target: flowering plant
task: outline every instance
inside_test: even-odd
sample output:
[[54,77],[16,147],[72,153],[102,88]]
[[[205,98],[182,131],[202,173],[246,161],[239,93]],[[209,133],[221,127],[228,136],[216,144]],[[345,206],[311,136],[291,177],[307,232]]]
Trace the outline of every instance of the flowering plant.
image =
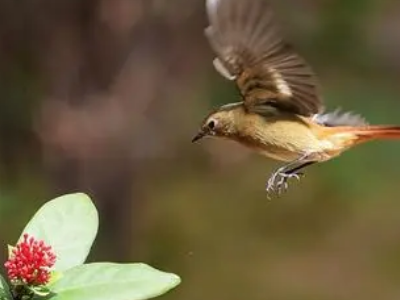
[[96,208],[88,196],[81,193],[76,193],[59,197],[43,205],[26,226],[20,238],[15,246],[9,246],[9,258],[4,264],[8,281],[0,275],[0,300],[25,300],[45,298],[50,300],[139,300],[151,298],[162,294],[173,288],[180,283],[180,278],[174,274],[161,271],[142,263],[120,264],[107,262],[97,263],[84,263],[96,236],[98,228],[98,216]]

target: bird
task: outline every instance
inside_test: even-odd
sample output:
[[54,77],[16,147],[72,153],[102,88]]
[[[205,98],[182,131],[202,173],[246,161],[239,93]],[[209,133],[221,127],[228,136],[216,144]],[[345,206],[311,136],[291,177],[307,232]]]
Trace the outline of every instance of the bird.
[[326,113],[319,82],[312,68],[305,60],[283,36],[269,2],[265,0],[205,0],[208,24],[204,31],[206,37],[215,55],[213,62],[216,71],[226,79],[234,82],[239,94],[236,102],[225,104],[212,111],[205,117],[191,142],[196,142],[207,136],[230,139],[265,156],[285,163],[272,173],[266,184],[266,190],[269,196],[282,193],[287,190],[291,179],[300,179],[304,174],[304,168],[311,165],[328,161],[359,144],[378,139],[400,139],[400,126],[388,125],[370,125],[361,115],[339,109]]

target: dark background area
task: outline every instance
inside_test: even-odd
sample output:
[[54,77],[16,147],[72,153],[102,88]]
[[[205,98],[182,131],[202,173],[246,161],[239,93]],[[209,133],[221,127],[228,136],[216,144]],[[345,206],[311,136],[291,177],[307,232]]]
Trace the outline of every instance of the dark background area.
[[[0,239],[3,249],[0,260],[6,257],[6,243],[13,244],[27,221],[44,202],[60,194],[81,191],[90,194],[100,211],[100,231],[90,260],[125,261],[144,261],[156,267],[182,275],[182,285],[163,299],[212,299],[337,300],[400,299],[400,142],[388,141],[363,145],[337,159],[308,169],[306,178],[299,184],[294,184],[286,195],[269,203],[264,188],[267,179],[277,163],[254,154],[231,142],[207,139],[197,146],[189,142],[204,117],[213,107],[239,99],[235,87],[216,73],[211,63],[213,55],[203,34],[206,24],[203,0],[0,0]],[[400,124],[400,2],[385,0],[273,0],[277,16],[288,37],[319,75],[328,109],[339,107],[361,113],[372,123]]]

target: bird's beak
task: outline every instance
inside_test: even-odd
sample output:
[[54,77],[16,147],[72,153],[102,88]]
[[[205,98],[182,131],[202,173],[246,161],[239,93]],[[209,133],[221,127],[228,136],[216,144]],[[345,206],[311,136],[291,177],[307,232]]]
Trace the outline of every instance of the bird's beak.
[[193,143],[199,140],[205,136],[207,134],[203,131],[199,131],[199,133],[193,137],[195,138],[192,139],[192,143]]

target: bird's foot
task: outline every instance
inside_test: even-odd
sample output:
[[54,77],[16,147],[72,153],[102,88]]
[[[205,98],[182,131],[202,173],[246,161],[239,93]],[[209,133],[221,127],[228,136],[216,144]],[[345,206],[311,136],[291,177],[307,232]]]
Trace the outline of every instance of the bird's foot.
[[302,176],[304,176],[304,174],[300,172],[286,172],[282,170],[278,170],[272,174],[267,183],[266,190],[268,194],[268,198],[271,199],[272,194],[273,194],[277,193],[279,197],[282,194],[287,191],[289,185],[288,181],[291,179],[296,179],[300,181]]

